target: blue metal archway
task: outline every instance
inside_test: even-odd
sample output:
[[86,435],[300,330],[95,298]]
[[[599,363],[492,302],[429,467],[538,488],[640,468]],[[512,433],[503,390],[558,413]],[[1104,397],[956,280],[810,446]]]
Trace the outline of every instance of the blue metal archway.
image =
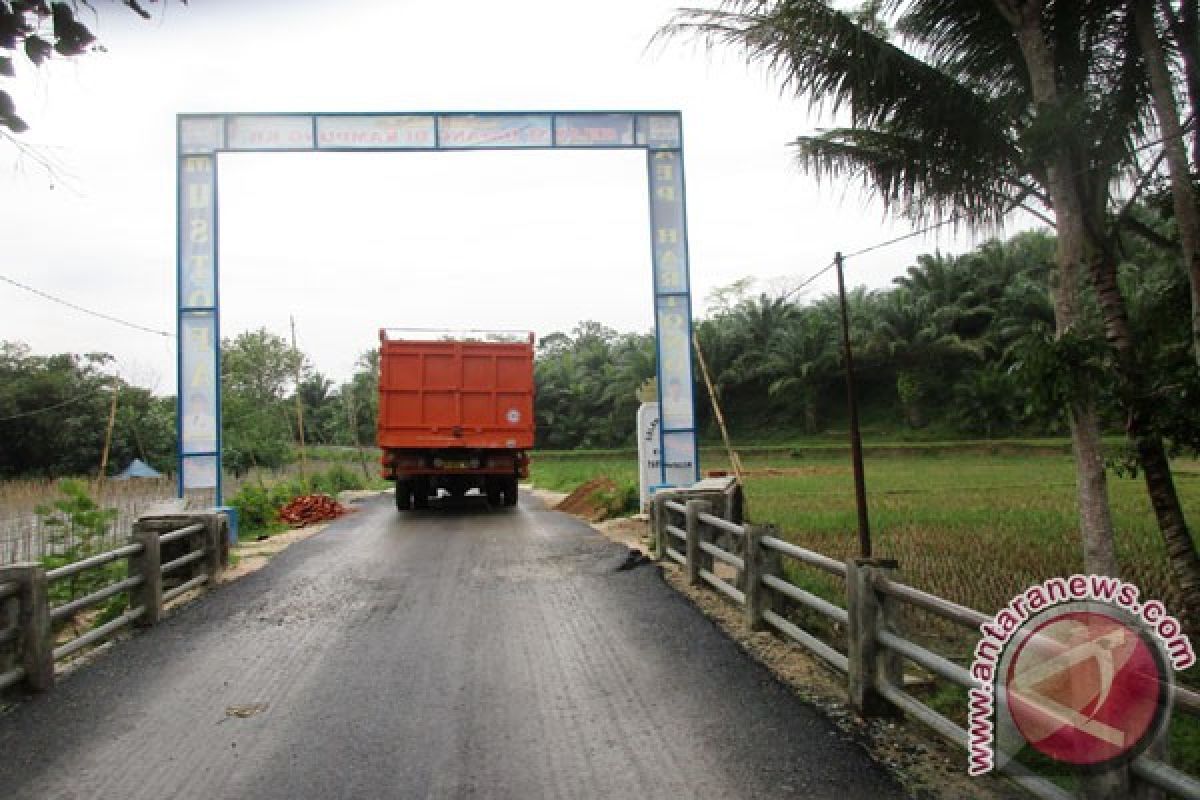
[[354,113],[183,114],[177,118],[178,219],[177,276],[178,328],[178,446],[180,495],[191,489],[215,489],[217,506],[222,503],[219,276],[217,214],[219,153],[227,152],[437,151],[527,149],[639,149],[646,150],[660,410],[660,478],[663,485],[684,485],[699,478],[690,339],[692,328],[681,116],[678,111],[600,112],[442,113]]

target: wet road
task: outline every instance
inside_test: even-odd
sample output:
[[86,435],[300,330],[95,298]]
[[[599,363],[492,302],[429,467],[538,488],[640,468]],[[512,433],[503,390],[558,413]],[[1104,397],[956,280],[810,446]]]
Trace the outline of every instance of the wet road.
[[544,510],[524,494],[520,509],[489,510],[474,504],[399,515],[383,497],[278,555],[262,570],[210,593],[68,677],[52,693],[28,699],[0,718],[0,798],[817,798],[899,798],[903,794],[865,754],[751,660],[666,584],[651,564],[620,570],[627,553],[571,517]]

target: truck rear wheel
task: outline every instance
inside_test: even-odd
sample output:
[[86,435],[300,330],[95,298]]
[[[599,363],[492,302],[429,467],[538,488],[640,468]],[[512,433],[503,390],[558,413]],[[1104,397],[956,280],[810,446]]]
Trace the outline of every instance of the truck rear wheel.
[[409,481],[396,480],[395,501],[397,510],[401,512],[407,511],[411,509],[411,487]]
[[427,509],[429,506],[430,485],[428,479],[414,480],[413,493],[413,509]]
[[498,507],[501,505],[502,497],[502,484],[500,479],[496,478],[487,478],[485,485],[485,492],[489,506]]
[[518,501],[518,481],[516,477],[506,478],[503,483],[504,505],[508,507],[516,506]]

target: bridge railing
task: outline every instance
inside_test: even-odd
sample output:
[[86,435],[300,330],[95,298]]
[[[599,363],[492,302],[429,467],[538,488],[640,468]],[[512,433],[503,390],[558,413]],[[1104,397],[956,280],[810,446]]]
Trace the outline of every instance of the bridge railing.
[[[214,582],[227,560],[227,518],[217,512],[144,516],[137,521],[127,544],[48,571],[40,563],[24,563],[0,567],[0,691],[19,684],[36,691],[49,690],[54,684],[56,662],[110,638],[129,626],[151,626],[161,619],[164,604],[197,587]],[[79,613],[96,608],[123,594],[129,596],[125,609],[114,618],[74,637],[56,642],[56,630],[61,630]],[[91,578],[118,562],[126,562],[125,577],[109,581],[83,595],[53,606],[51,586],[64,581]]]
[[[969,745],[968,731],[906,689],[902,663],[915,663],[935,677],[968,691],[980,686],[965,667],[905,636],[901,625],[902,607],[917,609],[980,636],[980,625],[992,619],[985,614],[900,582],[897,562],[884,559],[851,559],[845,563],[785,541],[773,526],[738,524],[714,514],[714,496],[673,489],[655,495],[652,518],[656,557],[680,564],[691,586],[708,585],[745,610],[745,622],[751,629],[774,629],[846,676],[849,703],[864,717],[885,716],[901,711],[965,750]],[[1140,756],[1125,770],[1098,777],[1081,777],[1079,796],[1011,759],[997,769],[1038,798],[1110,798],[1140,796],[1200,798],[1200,780],[1167,764],[1162,749],[1165,733],[1158,747]],[[835,604],[789,581],[786,560],[815,569],[840,583],[843,605]],[[786,616],[785,606],[788,601],[835,624],[829,629],[845,633],[831,644]],[[1177,686],[1174,713],[1200,717],[1200,695]]]

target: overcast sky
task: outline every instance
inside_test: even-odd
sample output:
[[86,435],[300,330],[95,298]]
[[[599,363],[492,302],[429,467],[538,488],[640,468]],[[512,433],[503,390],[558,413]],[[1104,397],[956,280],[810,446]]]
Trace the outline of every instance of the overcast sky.
[[[848,252],[911,230],[904,222],[893,224],[852,185],[818,182],[793,168],[786,142],[830,123],[793,98],[781,98],[771,78],[730,53],[711,54],[688,42],[646,47],[678,2],[614,0],[598,5],[565,0],[402,2],[398,0],[198,0],[154,6],[155,20],[146,23],[114,3],[99,3],[91,25],[108,51],[21,72],[11,90],[31,130],[19,139],[56,165],[52,176],[8,143],[0,143],[2,275],[96,310],[167,332],[175,328],[175,117],[176,113],[266,111],[681,110],[684,124],[689,236],[695,311],[701,314],[709,291],[745,276],[797,282],[828,263],[837,249]],[[294,315],[300,344],[323,373],[343,381],[382,326],[529,329],[543,335],[591,318],[622,331],[647,331],[652,325],[645,161],[642,151],[542,152],[248,154],[222,155],[219,168],[222,335],[263,327],[284,335]],[[108,351],[117,357],[123,378],[170,394],[175,390],[175,341],[79,314],[0,282],[0,339],[24,341],[38,353]],[[968,249],[976,240],[942,230],[850,261],[848,282],[884,287],[923,251]],[[810,287],[816,297],[835,288],[832,272]]]

